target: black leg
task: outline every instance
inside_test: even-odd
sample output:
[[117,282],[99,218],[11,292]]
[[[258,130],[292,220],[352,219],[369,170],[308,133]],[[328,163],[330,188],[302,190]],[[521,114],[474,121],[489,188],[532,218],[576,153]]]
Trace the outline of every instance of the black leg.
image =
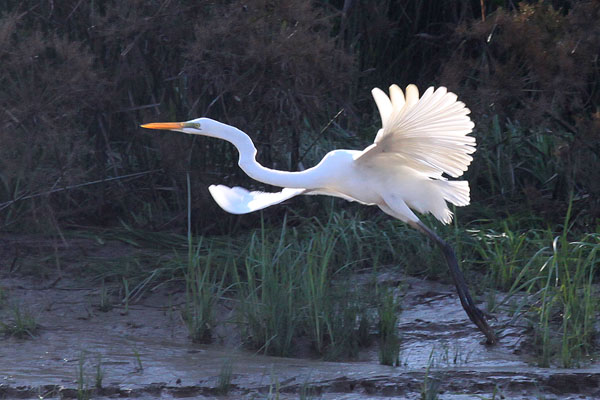
[[497,338],[494,332],[487,323],[484,313],[477,308],[471,297],[463,275],[460,269],[454,252],[452,248],[433,231],[426,226],[420,221],[409,224],[425,234],[439,246],[445,257],[462,305],[470,319],[480,330],[486,336],[488,345],[497,343]]

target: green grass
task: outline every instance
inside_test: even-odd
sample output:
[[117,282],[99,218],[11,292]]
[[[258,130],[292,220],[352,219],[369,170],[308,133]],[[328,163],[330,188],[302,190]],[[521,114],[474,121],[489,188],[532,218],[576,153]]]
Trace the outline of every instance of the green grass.
[[[305,245],[302,249],[303,259],[302,278],[300,283],[302,307],[305,311],[303,315],[303,323],[314,348],[318,354],[324,355],[326,359],[339,359],[356,357],[360,343],[360,338],[357,332],[362,323],[363,336],[365,342],[364,323],[368,318],[365,310],[370,304],[364,302],[361,298],[361,288],[347,283],[346,279],[349,269],[355,267],[356,262],[336,256],[336,249],[340,246],[345,248],[347,244],[341,243],[348,237],[343,230],[330,227],[337,222],[333,218],[326,227],[317,225],[305,241]],[[336,260],[341,260],[342,264],[336,264]]]
[[268,354],[281,355],[290,355],[292,351],[292,339],[298,334],[301,309],[298,298],[302,258],[300,253],[291,250],[291,245],[286,240],[287,229],[284,224],[277,241],[271,243],[267,238],[267,234],[264,228],[257,234],[252,235],[246,249],[241,273],[237,273],[235,282],[238,289],[240,312],[246,325],[246,336],[251,346]]
[[380,291],[379,296],[378,316],[379,320],[379,359],[381,364],[385,365],[396,366],[400,366],[400,339],[397,330],[397,324],[399,311],[399,305],[395,298],[393,289],[383,289]]
[[[367,219],[359,212],[355,214],[343,210],[333,214],[325,224],[307,218],[298,226],[296,217],[292,217],[294,224],[284,221],[280,228],[262,228],[248,236],[231,239],[224,251],[222,242],[212,249],[222,255],[235,248],[236,261],[229,260],[234,277],[229,293],[236,293],[240,305],[239,320],[248,337],[250,346],[268,354],[293,355],[295,340],[304,336],[309,337],[316,353],[328,359],[352,358],[359,347],[359,327],[366,338],[368,320],[366,310],[378,308],[360,292],[374,292],[374,287],[348,285],[348,281],[359,274],[392,264],[405,265],[408,272],[448,280],[447,273],[435,249],[416,233],[408,232],[397,222],[393,224],[382,218]],[[580,365],[595,352],[592,341],[596,334],[593,323],[599,309],[593,286],[598,280],[600,234],[577,233],[568,220],[554,229],[525,229],[519,226],[518,220],[508,218],[497,222],[475,221],[461,229],[459,224],[441,229],[441,234],[455,244],[470,283],[478,274],[485,284],[475,287],[476,293],[492,299],[490,311],[502,310],[514,316],[513,324],[523,320],[534,328],[532,338],[539,365],[546,366],[556,363],[569,368]],[[394,314],[384,300],[379,306],[380,320],[390,327]],[[379,331],[381,347],[388,347],[383,337],[391,338],[391,327]],[[370,266],[368,248],[377,254]],[[416,267],[423,263],[437,266]],[[343,334],[352,333],[354,340]]]
[[572,227],[569,208],[564,223],[556,231],[548,229],[514,231],[505,221],[501,224],[502,231],[489,229],[475,231],[470,230],[471,240],[465,240],[463,251],[469,254],[471,265],[483,265],[487,267],[487,288],[507,291],[507,296],[495,306],[497,310],[510,304],[514,317],[524,314],[534,333],[533,340],[539,366],[546,367],[556,363],[566,368],[577,366],[591,358],[595,350],[593,344],[594,338],[597,333],[593,325],[599,310],[599,302],[595,287],[598,281],[600,262],[600,233],[576,233]]
[[224,280],[227,274],[227,268],[220,269],[212,259],[212,253],[210,249],[206,250],[206,255],[200,254],[203,250],[203,242],[201,238],[195,246],[190,240],[187,264],[187,269],[184,276],[186,284],[186,300],[185,307],[182,311],[183,318],[187,325],[190,336],[194,342],[205,343],[209,343],[212,339],[212,331],[215,321],[215,306],[226,290],[224,286]]
[[7,336],[10,336],[20,338],[33,338],[39,328],[35,315],[27,308],[15,301],[10,308],[7,316],[5,316],[5,321],[0,321],[0,332]]
[[124,304],[125,309],[123,313],[126,316],[129,312],[129,303],[131,294],[130,290],[129,281],[126,277],[122,277],[122,284],[124,295],[122,303]]
[[[554,191],[558,182],[557,175],[566,173],[561,168],[560,161],[556,156],[558,135],[550,135],[545,131],[538,129],[529,130],[516,123],[508,122],[503,126],[496,115],[488,126],[478,128],[484,131],[478,138],[478,149],[473,168],[470,169],[471,183],[478,182],[476,189],[480,195],[485,193],[498,204],[506,204],[505,201],[510,199],[515,211],[523,208],[523,203],[517,203],[519,199],[535,203],[541,199],[542,195]],[[523,198],[525,188],[535,188],[539,198]]]
[[432,347],[430,354],[429,359],[425,373],[424,379],[421,387],[420,400],[437,400],[439,397],[439,388],[441,383],[440,380],[434,377],[430,374],[430,370],[435,367],[435,362],[434,353],[435,347]]
[[76,395],[78,400],[86,400],[91,399],[92,393],[89,387],[88,380],[85,372],[86,356],[85,352],[82,351],[78,360],[77,376],[76,380],[77,384],[77,390]]
[[98,310],[102,312],[107,312],[112,310],[113,306],[109,292],[109,290],[105,285],[104,281],[103,279],[100,293],[100,297],[98,305]]
[[231,388],[232,373],[233,369],[232,364],[232,359],[228,359],[224,361],[219,374],[216,391],[220,395],[227,395]]
[[100,354],[99,353],[97,360],[97,362],[95,370],[95,375],[94,377],[95,383],[94,385],[96,389],[101,390],[102,388],[104,376],[104,369],[102,365],[102,358]]
[[[226,290],[224,284],[227,273],[227,268],[223,268],[219,278],[219,268],[214,268],[213,254],[212,247],[204,248],[202,236],[194,245],[191,224],[191,187],[189,174],[187,174],[188,204],[187,267],[184,273],[186,289],[186,300],[185,307],[182,313],[190,334],[192,341],[202,343],[209,343],[212,339],[212,330],[214,326],[214,309],[217,302]],[[180,265],[181,261],[176,261],[176,265]]]
[[317,354],[329,359],[344,359],[356,357],[360,343],[358,332],[362,322],[363,341],[367,341],[368,328],[363,325],[368,320],[366,309],[372,305],[365,301],[360,288],[346,283],[350,272],[359,264],[338,246],[341,235],[340,227],[312,225],[307,229],[290,228],[285,220],[280,230],[263,229],[252,234],[239,259],[243,260],[244,268],[234,268],[234,285],[239,301],[239,314],[244,326],[249,345],[268,354],[281,355],[291,355],[294,351],[294,340],[306,336]]
[[[385,363],[396,363],[393,320],[399,313],[384,296],[375,296],[378,271],[392,269],[423,277],[450,282],[446,267],[437,249],[417,232],[394,220],[364,207],[335,209],[335,200],[324,199],[322,203],[328,215],[326,221],[289,214],[275,227],[264,221],[258,229],[233,236],[192,236],[190,229],[187,235],[145,233],[128,227],[89,236],[99,243],[116,240],[127,243],[136,251],[111,260],[99,259],[87,268],[103,286],[100,303],[118,288],[127,307],[150,291],[166,284],[186,288],[182,314],[193,341],[209,342],[216,324],[226,323],[238,329],[249,348],[270,355],[294,356],[297,342],[310,342],[314,355],[330,360],[355,358],[361,347],[369,345],[370,337],[377,335]],[[593,346],[597,333],[593,323],[599,312],[597,292],[600,232],[582,232],[568,212],[561,225],[550,226],[535,219],[524,221],[521,217],[467,221],[462,219],[449,227],[424,219],[453,245],[474,295],[489,299],[488,311],[507,313],[513,318],[508,324],[532,327],[530,341],[538,365],[573,367],[584,365],[599,350]],[[235,307],[234,320],[217,320],[213,314],[220,303]],[[7,321],[17,320],[15,331],[27,332],[22,313],[12,317],[4,310],[3,330],[7,332]],[[145,253],[145,248],[152,248],[152,255]]]
[[534,340],[539,347],[539,364],[545,367],[549,366],[554,358],[558,358],[563,367],[567,368],[579,365],[582,360],[592,357],[593,345],[596,333],[594,327],[599,305],[598,295],[593,285],[594,278],[600,265],[600,235],[588,235],[579,241],[569,242],[564,235],[555,237],[552,243],[552,254],[546,258],[542,268],[546,276],[542,286],[539,290],[539,300],[533,311]]
[[138,351],[135,347],[133,350],[133,355],[135,359],[135,363],[136,367],[135,368],[135,372],[143,372],[144,369],[140,353]]
[[92,388],[89,384],[91,377],[87,368],[90,366],[87,357],[88,353],[85,351],[81,351],[78,361],[76,373],[76,380],[77,386],[75,394],[78,400],[86,400],[94,398],[95,391],[102,390],[104,375],[104,368],[103,368],[101,355],[98,355],[97,362],[95,368],[95,372],[93,377],[94,381],[94,387]]

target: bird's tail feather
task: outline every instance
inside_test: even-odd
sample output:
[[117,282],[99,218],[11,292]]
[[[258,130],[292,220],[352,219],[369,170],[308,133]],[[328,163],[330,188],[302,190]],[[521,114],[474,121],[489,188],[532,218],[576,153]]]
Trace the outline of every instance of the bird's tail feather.
[[[449,181],[439,180],[435,182],[441,192],[444,200],[458,206],[465,206],[469,204],[470,200],[470,189],[467,181]],[[446,203],[444,201],[444,207],[434,207],[431,211],[434,216],[444,224],[449,224],[453,218],[453,214]]]
[[441,181],[435,181],[439,186],[442,192],[442,194],[445,200],[457,206],[467,206],[470,202],[470,189],[468,181]]

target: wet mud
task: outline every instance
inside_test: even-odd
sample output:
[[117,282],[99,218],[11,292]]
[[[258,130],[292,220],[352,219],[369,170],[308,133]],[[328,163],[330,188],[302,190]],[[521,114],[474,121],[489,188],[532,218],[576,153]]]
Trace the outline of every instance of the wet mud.
[[[40,328],[32,338],[0,338],[0,398],[75,398],[87,389],[93,398],[184,398],[259,399],[270,398],[375,399],[396,398],[419,399],[426,385],[436,388],[440,399],[498,399],[502,398],[531,399],[600,399],[600,363],[594,362],[580,369],[536,368],[531,355],[524,351],[525,327],[510,323],[508,316],[498,314],[492,326],[499,328],[500,344],[486,347],[482,334],[467,319],[452,286],[396,275],[388,278],[401,280],[408,287],[398,325],[402,341],[399,367],[379,366],[376,344],[361,353],[358,361],[328,362],[315,359],[300,359],[269,357],[250,352],[241,346],[236,327],[225,321],[232,320],[233,310],[224,306],[219,313],[224,321],[216,333],[215,344],[202,345],[191,343],[180,313],[182,294],[165,286],[150,292],[129,307],[119,304],[104,313],[97,308],[101,290],[97,284],[68,278],[41,280],[9,272],[3,264],[0,287],[25,310],[34,314]],[[225,393],[221,379],[225,371],[231,370],[230,385]]]

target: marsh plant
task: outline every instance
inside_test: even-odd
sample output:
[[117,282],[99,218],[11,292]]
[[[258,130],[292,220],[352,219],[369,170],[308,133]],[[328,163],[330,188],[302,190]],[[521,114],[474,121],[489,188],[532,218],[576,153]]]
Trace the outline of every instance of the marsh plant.
[[218,277],[219,268],[213,268],[213,251],[209,248],[204,248],[202,236],[195,245],[192,234],[191,221],[191,180],[188,172],[187,177],[188,226],[187,239],[187,267],[184,273],[186,288],[186,301],[182,316],[187,326],[192,341],[202,343],[209,343],[212,339],[212,332],[214,324],[214,310],[216,302],[221,298],[225,290],[224,281],[227,275],[227,268],[222,268],[220,279]]
[[227,395],[231,388],[231,384],[233,367],[233,363],[231,359],[226,359],[223,363],[221,367],[218,379],[217,386],[216,390],[219,395]]
[[95,370],[95,374],[94,379],[95,383],[94,385],[96,389],[102,389],[103,382],[104,376],[104,369],[102,363],[102,356],[99,354],[97,358],[97,362]]
[[381,364],[385,365],[396,366],[400,366],[400,339],[397,330],[398,315],[400,308],[395,297],[393,289],[385,288],[380,288],[379,295],[378,317],[379,321],[378,325],[379,329],[379,359]]
[[440,385],[440,380],[436,378],[431,375],[431,369],[435,367],[435,360],[434,356],[435,346],[431,350],[422,385],[421,386],[421,393],[420,400],[435,400],[439,399]]
[[129,313],[129,306],[131,294],[131,291],[128,278],[122,277],[122,285],[124,293],[124,296],[122,302],[123,303],[125,308],[122,314],[126,315],[127,314]]
[[[344,359],[356,357],[359,346],[359,337],[357,333],[360,326],[368,322],[365,310],[367,306],[363,301],[359,287],[346,283],[347,271],[351,265],[348,261],[340,258],[336,253],[336,246],[345,235],[337,229],[329,229],[334,222],[330,221],[330,226],[318,227],[308,236],[303,250],[305,255],[303,264],[302,277],[300,282],[302,299],[305,311],[303,318],[303,324],[316,352],[328,359]],[[335,264],[341,261],[347,264]]]
[[363,317],[369,304],[361,296],[360,288],[346,283],[352,264],[350,255],[339,245],[340,231],[334,227],[314,225],[302,230],[289,226],[285,218],[280,230],[269,230],[263,227],[251,235],[247,246],[243,251],[243,268],[232,268],[239,301],[239,314],[245,326],[245,335],[250,346],[273,355],[293,355],[295,340],[302,336],[307,336],[315,353],[328,359],[345,359],[357,357],[359,342],[357,333],[362,321],[364,331],[369,329],[363,325],[369,321]]
[[8,336],[11,336],[19,338],[33,338],[39,327],[35,316],[28,308],[17,302],[14,302],[11,307],[5,321],[0,321],[0,332]]
[[88,378],[86,375],[85,367],[86,361],[86,353],[82,351],[80,354],[78,361],[77,375],[76,379],[77,385],[77,390],[76,395],[78,400],[86,400],[90,399],[92,394],[88,382]]
[[76,396],[78,400],[86,400],[91,399],[95,388],[97,390],[101,390],[102,388],[105,371],[102,362],[102,356],[98,353],[97,362],[94,368],[94,388],[91,388],[89,382],[91,378],[88,370],[86,369],[90,367],[88,360],[88,353],[85,351],[81,351],[78,360],[76,375],[76,384],[77,382]]
[[113,306],[108,288],[107,288],[103,278],[100,292],[100,296],[98,306],[98,310],[102,312],[107,312],[112,310]]
[[[215,324],[214,311],[218,302],[225,300],[235,305],[237,327],[250,348],[272,355],[295,355],[297,342],[308,340],[315,354],[329,360],[354,358],[361,346],[368,346],[372,330],[378,334],[382,363],[397,364],[399,340],[394,329],[400,310],[392,301],[392,289],[383,290],[373,283],[355,284],[355,278],[387,265],[397,265],[409,274],[422,274],[447,279],[447,275],[435,249],[416,232],[377,214],[369,219],[363,210],[335,209],[330,201],[323,201],[324,207],[331,209],[326,221],[287,214],[279,227],[268,226],[265,219],[257,230],[235,236],[215,236],[192,239],[191,230],[187,243],[180,236],[146,235],[134,230],[128,231],[129,240],[139,245],[144,240],[154,247],[161,243],[187,255],[184,259],[176,257],[144,271],[141,263],[130,262],[132,281],[129,299],[137,298],[162,280],[186,280],[186,301],[182,313],[193,340],[208,341]],[[499,220],[477,220],[439,228],[440,234],[455,242],[467,276],[478,276],[484,284],[477,287],[476,295],[495,299],[487,303],[490,312],[508,312],[513,318],[511,323],[521,325],[524,319],[532,328],[531,342],[541,365],[579,366],[596,351],[594,339],[597,335],[594,322],[599,310],[595,286],[598,282],[600,237],[597,233],[586,234],[577,229],[569,215],[559,227],[535,229],[536,221],[510,217]],[[450,345],[446,359],[447,364],[464,364],[470,357]],[[122,280],[122,275],[115,269],[110,276]],[[378,255],[369,260],[369,250]]]
[[301,315],[301,307],[298,301],[299,287],[301,276],[302,253],[289,251],[290,244],[286,242],[286,230],[285,225],[275,243],[268,241],[264,225],[260,232],[252,235],[248,244],[242,271],[243,275],[235,273],[235,282],[238,289],[240,312],[246,324],[246,336],[251,346],[268,354],[283,355],[290,355],[292,348],[292,340],[298,332]]
[[554,357],[558,357],[562,366],[566,368],[578,366],[582,360],[592,356],[594,341],[597,334],[595,326],[599,303],[598,295],[593,284],[595,274],[600,266],[600,235],[586,235],[581,241],[568,242],[565,235],[555,238],[552,242],[552,253],[543,263],[541,269],[545,275],[542,286],[538,291],[539,301],[535,306],[533,316],[538,321],[534,325],[535,336],[533,341],[539,345],[539,365],[549,367]]
[[595,323],[600,308],[596,287],[600,266],[600,235],[596,233],[582,234],[578,240],[569,239],[575,235],[569,206],[560,231],[544,230],[516,230],[505,221],[499,230],[488,229],[472,233],[475,242],[466,240],[464,247],[471,257],[476,257],[472,262],[477,263],[489,260],[487,286],[506,290],[508,294],[494,306],[498,309],[510,305],[513,316],[525,315],[534,333],[533,342],[540,366],[547,367],[556,362],[565,367],[575,367],[594,353],[594,340],[597,334]]
[[214,314],[217,301],[221,298],[224,291],[224,280],[227,275],[227,268],[217,268],[214,263],[211,250],[208,248],[206,256],[200,253],[206,249],[203,249],[202,237],[197,244],[190,243],[190,250],[188,256],[188,260],[187,269],[185,273],[186,291],[186,300],[185,307],[182,312],[183,318],[188,328],[190,336],[194,342],[207,343],[211,342],[215,316]]
[[141,356],[137,349],[134,348],[133,351],[133,355],[135,359],[135,372],[140,373],[138,372],[143,372],[144,369],[142,361]]

